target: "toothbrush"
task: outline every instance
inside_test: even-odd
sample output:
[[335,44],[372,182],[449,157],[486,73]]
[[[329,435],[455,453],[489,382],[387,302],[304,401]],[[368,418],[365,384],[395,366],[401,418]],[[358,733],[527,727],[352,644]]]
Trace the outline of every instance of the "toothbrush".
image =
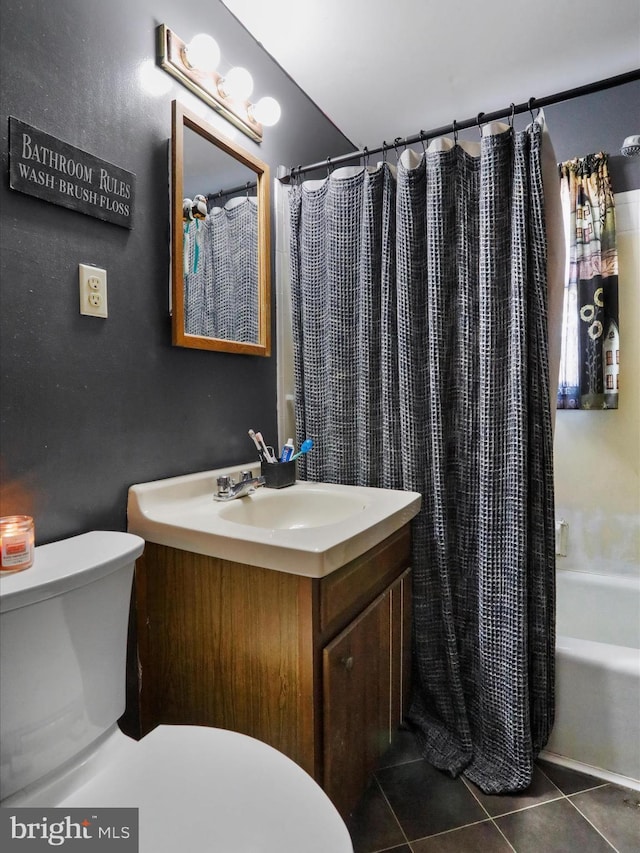
[[311,450],[314,445],[313,439],[307,438],[302,444],[300,449],[297,453],[292,456],[290,461],[294,461],[295,459]]
[[253,441],[260,457],[264,459],[264,454],[261,446],[257,439],[256,434],[253,429],[249,429],[248,434]]
[[262,436],[263,435],[259,432],[255,434],[256,438],[260,445],[267,461],[272,464],[275,464],[276,462],[275,456],[271,453],[269,449],[266,445]]

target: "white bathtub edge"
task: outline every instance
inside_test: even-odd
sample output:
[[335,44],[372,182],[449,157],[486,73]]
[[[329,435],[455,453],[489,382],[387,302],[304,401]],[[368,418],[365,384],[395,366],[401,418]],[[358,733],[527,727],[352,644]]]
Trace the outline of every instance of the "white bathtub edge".
[[571,659],[587,663],[605,665],[607,670],[636,678],[640,677],[640,651],[635,648],[571,637],[558,634],[556,638],[556,651]]
[[640,791],[640,780],[625,776],[569,758],[559,754],[544,750],[539,753],[539,758],[550,763],[556,764],[594,777],[605,782],[613,783],[632,790]]

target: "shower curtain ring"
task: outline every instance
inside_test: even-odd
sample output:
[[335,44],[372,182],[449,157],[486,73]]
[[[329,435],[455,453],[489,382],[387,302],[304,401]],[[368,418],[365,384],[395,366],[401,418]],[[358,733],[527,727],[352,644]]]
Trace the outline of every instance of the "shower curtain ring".
[[383,163],[387,162],[386,158],[387,152],[387,145],[386,141],[383,141],[382,146],[382,151]]
[[426,135],[425,131],[421,130],[419,132],[420,141],[423,149],[423,152],[426,156],[427,151],[426,144],[424,143],[428,142],[428,138]]
[[367,170],[369,163],[369,152],[368,147],[364,146],[362,154],[363,156],[363,168]]
[[454,118],[452,125],[452,127],[454,138],[454,145],[457,146],[458,142],[458,133],[457,122]]
[[515,103],[512,102],[510,106],[511,108],[511,112],[509,118],[509,125],[512,130],[514,126],[515,113],[516,109]]
[[480,136],[482,139],[482,134],[481,119],[486,114],[482,111],[478,113],[476,121]]
[[396,156],[396,160],[397,164],[399,162],[399,158],[398,147],[402,141],[402,137],[397,137],[394,140],[393,145],[395,152]]
[[331,163],[331,156],[327,157],[327,177],[329,177],[333,171],[333,167]]
[[[532,122],[534,122],[536,117],[534,117],[533,112],[533,108],[535,104],[536,101],[535,97],[531,97],[528,102],[528,108],[531,116]],[[539,113],[540,109],[538,107],[538,115]]]

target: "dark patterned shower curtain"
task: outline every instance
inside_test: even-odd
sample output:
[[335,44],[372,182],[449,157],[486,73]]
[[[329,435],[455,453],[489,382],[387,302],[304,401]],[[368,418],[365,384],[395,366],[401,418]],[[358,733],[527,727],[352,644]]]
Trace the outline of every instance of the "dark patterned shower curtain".
[[554,523],[551,432],[546,329],[546,249],[541,168],[542,118],[524,132],[505,131],[483,138],[480,157],[471,156],[460,146],[426,153],[415,168],[384,165],[342,178],[337,176],[291,188],[291,275],[298,439],[314,438],[314,452],[299,460],[302,478],[420,491],[424,506],[413,524],[414,618],[413,697],[409,716],[429,761],[455,775],[463,772],[488,793],[520,789],[531,782],[533,760],[551,732],[554,702]]
[[242,342],[258,342],[258,312],[257,205],[249,197],[223,208],[214,207],[203,220],[191,220],[185,223],[185,333]]

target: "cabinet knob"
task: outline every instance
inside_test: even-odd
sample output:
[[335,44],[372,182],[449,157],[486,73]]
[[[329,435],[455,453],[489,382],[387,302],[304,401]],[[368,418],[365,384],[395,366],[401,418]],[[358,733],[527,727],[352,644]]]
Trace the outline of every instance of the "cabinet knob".
[[341,658],[341,662],[347,671],[351,671],[353,667],[354,661],[353,656],[349,656]]

